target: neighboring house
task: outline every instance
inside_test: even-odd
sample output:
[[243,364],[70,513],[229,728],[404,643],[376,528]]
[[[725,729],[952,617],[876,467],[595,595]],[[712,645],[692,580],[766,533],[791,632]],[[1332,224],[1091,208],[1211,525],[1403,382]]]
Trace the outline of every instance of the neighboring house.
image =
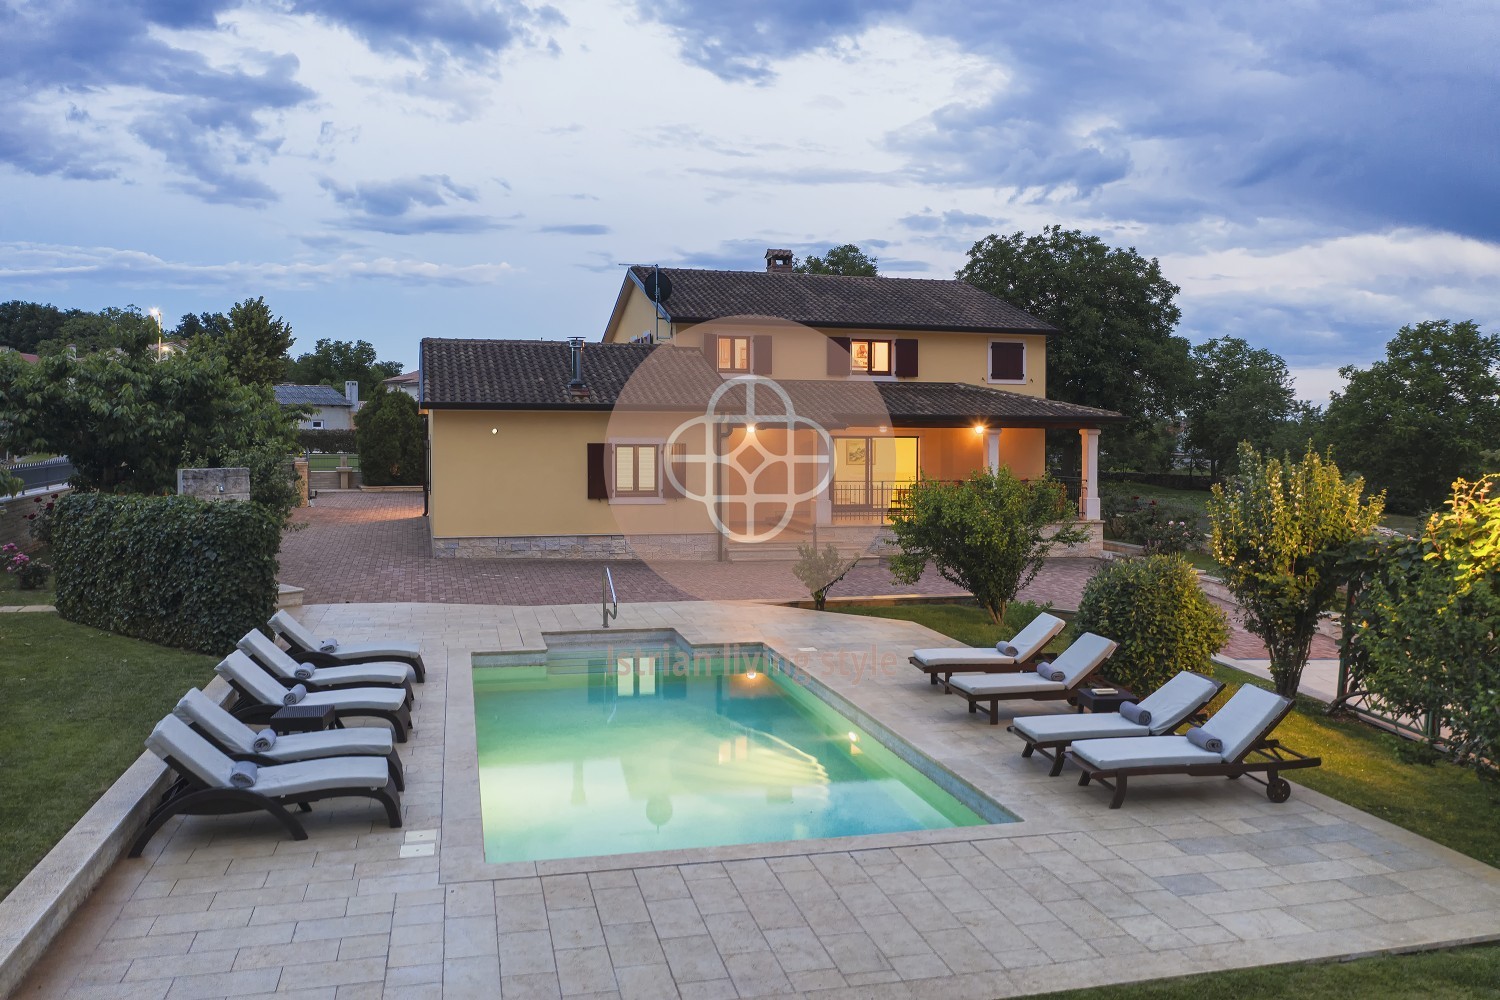
[[[600,342],[424,339],[421,344],[421,405],[429,417],[429,517],[437,555],[615,556],[652,550],[699,558],[723,554],[716,527],[751,532],[755,514],[725,515],[677,492],[677,483],[690,493],[708,494],[707,471],[694,471],[672,429],[703,410],[709,394],[737,375],[773,378],[800,412],[818,421],[832,435],[832,479],[820,495],[799,500],[796,523],[833,530],[849,524],[883,524],[916,478],[960,480],[976,469],[1005,466],[1026,479],[1044,475],[1046,429],[1077,429],[1081,451],[1080,516],[1098,531],[1097,443],[1099,429],[1121,419],[1117,413],[1045,399],[1047,342],[1063,332],[970,285],[953,280],[803,275],[790,272],[791,253],[772,250],[765,272],[632,267],[628,271]],[[758,431],[752,419],[724,431],[723,455]],[[649,410],[661,419],[630,424],[624,417]]]
[[420,399],[420,371],[413,371],[382,380],[382,384],[389,390],[405,392],[414,399]]
[[7,346],[0,346],[0,353],[13,353],[26,362],[30,364],[34,364],[39,362],[39,356],[36,354],[16,351],[14,348]]
[[346,381],[344,394],[326,385],[305,385],[283,384],[274,386],[277,403],[284,405],[301,405],[311,407],[311,414],[299,420],[299,429],[328,430],[350,430],[354,428],[353,414],[359,409],[359,385],[357,381]]

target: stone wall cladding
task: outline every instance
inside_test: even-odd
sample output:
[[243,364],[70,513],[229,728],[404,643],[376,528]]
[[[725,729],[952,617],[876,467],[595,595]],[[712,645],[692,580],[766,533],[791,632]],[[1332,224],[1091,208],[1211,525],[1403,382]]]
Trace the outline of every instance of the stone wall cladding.
[[587,560],[655,558],[712,560],[717,556],[715,535],[655,535],[648,539],[637,539],[634,547],[623,535],[569,535],[445,538],[433,538],[433,555],[438,558],[489,558],[543,560]]

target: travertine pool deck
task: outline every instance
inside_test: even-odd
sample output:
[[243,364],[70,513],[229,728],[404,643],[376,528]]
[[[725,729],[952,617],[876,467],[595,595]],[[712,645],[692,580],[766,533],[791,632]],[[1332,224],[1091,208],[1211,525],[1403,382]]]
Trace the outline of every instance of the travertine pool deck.
[[693,643],[765,642],[950,771],[1022,817],[1019,823],[920,833],[499,866],[482,859],[469,666],[471,652],[544,647],[544,632],[598,629],[598,606],[515,607],[424,604],[309,606],[299,612],[316,632],[349,638],[419,637],[430,672],[418,695],[414,741],[401,748],[408,775],[404,830],[388,830],[374,807],[328,802],[315,807],[308,841],[292,842],[267,820],[245,816],[173,820],[139,859],[120,861],[17,995],[28,997],[184,998],[286,994],[309,997],[734,997],[800,993],[817,997],[1000,997],[1213,970],[1500,938],[1500,872],[1299,786],[1284,805],[1268,803],[1259,785],[1215,779],[1141,779],[1120,811],[1106,808],[1107,792],[1076,786],[1073,770],[1049,780],[1044,762],[1019,758],[1019,741],[931,687],[904,660],[914,646],[947,642],[911,623],[747,604],[697,602],[625,605],[613,630],[675,628]]

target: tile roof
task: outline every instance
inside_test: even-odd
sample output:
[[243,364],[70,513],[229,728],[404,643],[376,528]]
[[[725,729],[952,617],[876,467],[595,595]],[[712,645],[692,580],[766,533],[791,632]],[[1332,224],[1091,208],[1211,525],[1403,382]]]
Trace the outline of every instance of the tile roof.
[[[737,315],[772,316],[815,327],[984,332],[1018,332],[1058,333],[1057,329],[1022,310],[962,281],[950,280],[800,274],[785,272],[660,268],[661,275],[670,285],[670,295],[660,304],[674,322],[701,322]],[[630,272],[644,283],[655,269],[636,265]]]
[[323,407],[352,406],[344,393],[325,385],[306,385],[282,384],[273,386],[277,402],[284,405],[308,405]]
[[384,379],[382,383],[389,386],[410,385],[414,385],[419,383],[420,375],[420,371],[413,371],[404,373]]
[[[590,390],[589,397],[577,398],[568,391],[571,368],[570,347],[563,341],[509,340],[463,340],[428,338],[421,342],[423,405],[434,408],[607,410],[619,405],[701,412],[710,395],[724,383],[699,351],[664,345],[587,343],[584,348],[584,379]],[[1107,423],[1122,419],[1118,413],[968,383],[776,379],[798,411],[831,427],[889,419],[908,426],[965,424],[977,420],[1036,427]],[[739,389],[726,393],[718,410],[732,414],[743,408]]]

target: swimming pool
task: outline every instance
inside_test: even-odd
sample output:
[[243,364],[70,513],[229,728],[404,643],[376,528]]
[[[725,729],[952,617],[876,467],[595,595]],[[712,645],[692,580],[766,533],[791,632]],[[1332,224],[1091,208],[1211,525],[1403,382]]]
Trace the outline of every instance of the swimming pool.
[[475,654],[473,672],[480,789],[486,860],[492,863],[577,857],[969,826],[1015,819],[996,805],[973,795],[968,806],[811,692],[792,670],[759,647],[705,653],[664,641],[555,652],[537,664],[490,666],[497,657]]

